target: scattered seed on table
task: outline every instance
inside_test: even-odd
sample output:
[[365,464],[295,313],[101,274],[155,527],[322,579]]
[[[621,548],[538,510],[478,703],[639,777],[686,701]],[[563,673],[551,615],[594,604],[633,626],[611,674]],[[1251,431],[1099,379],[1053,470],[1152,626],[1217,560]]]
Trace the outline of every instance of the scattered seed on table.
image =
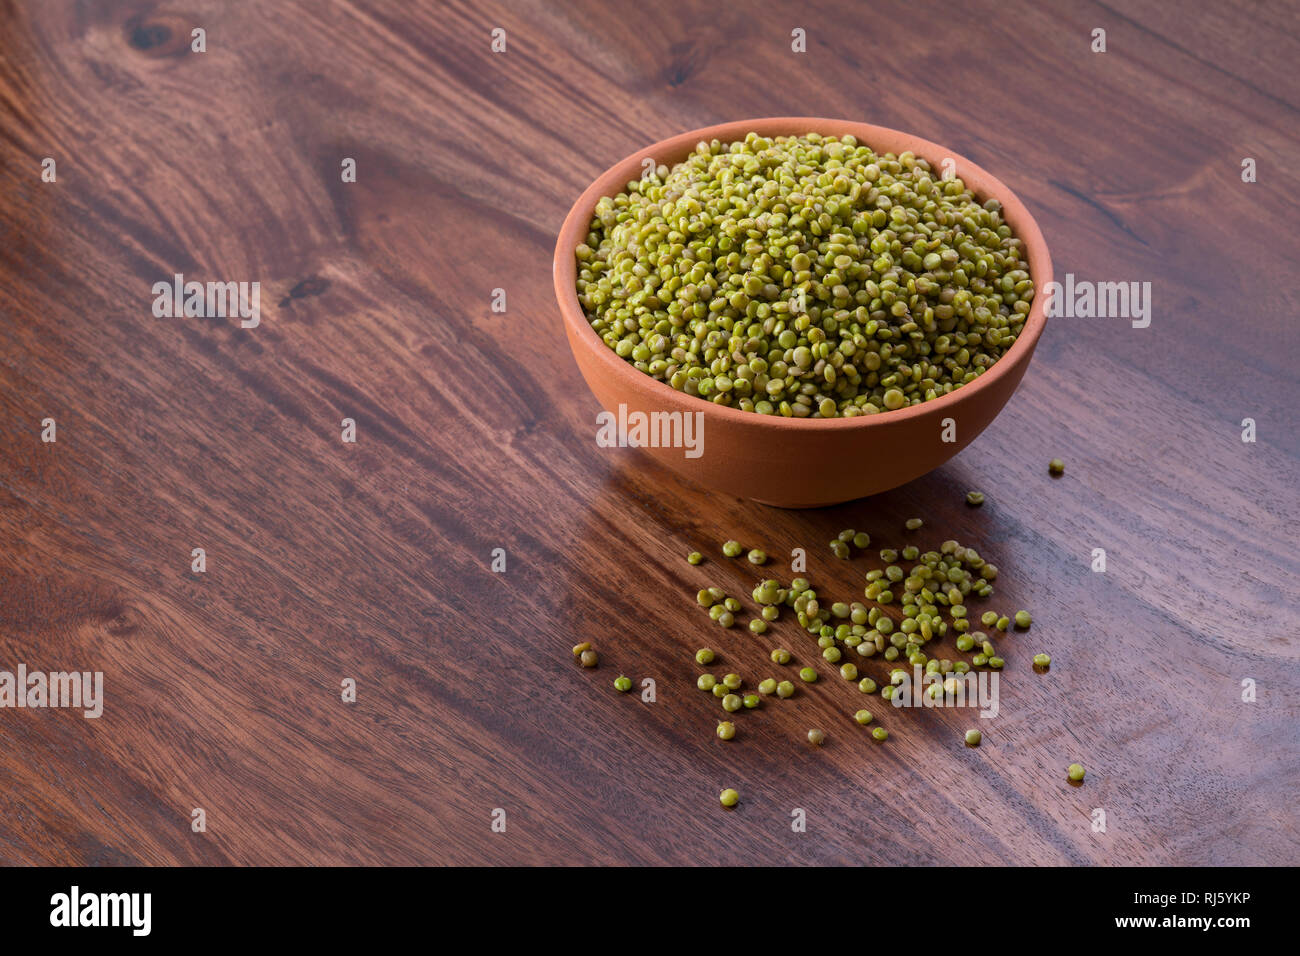
[[695,660],[701,665],[707,665],[711,663],[715,660],[715,654],[713,650],[707,647],[699,649],[696,653]]
[[743,685],[743,680],[741,676],[735,673],[727,673],[722,679],[722,683],[731,690],[739,689]]
[[1018,610],[1015,614],[1014,618],[1016,626],[1021,629],[1027,629],[1031,626],[1032,618],[1029,612],[1025,610]]
[[754,565],[763,565],[767,559],[766,553],[760,549],[753,549],[748,552],[747,558],[750,563]]
[[822,730],[815,728],[808,730],[807,737],[810,743],[816,746],[820,746],[825,742],[826,736]]
[[1033,658],[1033,664],[1037,667],[1046,669],[1050,667],[1051,661],[1050,655],[1043,653],[1038,653]]
[[976,491],[967,492],[966,499],[967,504],[973,507],[981,506],[985,502],[985,497],[983,493]]
[[919,529],[923,524],[923,520],[919,518],[911,518],[906,520],[905,525],[907,530],[911,531]]
[[590,642],[581,642],[572,648],[574,657],[579,657],[586,651],[591,650],[592,646]]
[[1054,476],[1059,476],[1064,473],[1065,467],[1064,461],[1058,458],[1053,458],[1049,463],[1049,473]]
[[704,559],[702,553],[695,551],[687,555],[688,563],[692,565],[698,565],[702,563]]
[[734,789],[729,788],[721,791],[719,800],[722,806],[727,807],[733,807],[739,802],[739,793]]
[[724,740],[731,740],[735,735],[736,731],[735,726],[732,722],[726,721],[718,722],[716,733],[718,737]]
[[748,626],[750,631],[755,634],[763,634],[767,629],[767,622],[761,617],[751,619]]
[[624,693],[628,692],[632,687],[632,681],[628,677],[620,675],[614,682],[614,686],[619,692]]
[[862,693],[869,694],[874,693],[877,689],[877,684],[871,677],[863,677],[858,684],[859,689]]
[[766,621],[771,622],[775,621],[779,618],[780,612],[779,607],[774,604],[763,607],[761,613],[761,617]]
[[816,682],[818,678],[817,672],[811,667],[804,667],[799,672],[799,676],[804,682],[811,683]]
[[837,539],[830,542],[830,549],[834,555],[842,560],[847,560],[850,555],[850,550],[847,544]]
[[737,598],[731,597],[726,597],[723,603],[726,609],[734,614],[739,612],[742,608],[741,602]]
[[849,662],[842,665],[840,669],[840,673],[842,678],[848,681],[856,681],[858,678],[858,668],[853,663]]
[[731,628],[734,624],[734,614],[730,611],[724,611],[717,616],[717,623],[724,628]]
[[965,732],[965,743],[969,746],[978,746],[982,740],[982,733],[976,729],[972,729]]
[[589,649],[582,652],[580,656],[580,662],[583,667],[588,668],[594,668],[597,664],[599,659],[596,651]]
[[871,540],[870,535],[864,532],[857,532],[852,539],[852,543],[856,548],[863,549],[869,547]]
[[1078,763],[1072,763],[1067,769],[1068,778],[1072,781],[1078,782],[1083,780],[1086,772],[1084,766]]
[[871,723],[873,716],[870,711],[863,709],[855,713],[854,718],[858,724],[865,725]]
[[987,627],[993,627],[996,623],[999,617],[997,613],[993,611],[987,611],[981,615],[981,623]]
[[760,694],[766,695],[770,695],[776,692],[778,684],[775,679],[769,678],[760,682],[757,688]]
[[878,742],[882,742],[888,738],[888,732],[885,728],[877,726],[871,732],[873,738]]
[[823,650],[823,656],[826,661],[833,664],[839,662],[843,654],[838,647],[832,644]]
[[753,709],[758,707],[762,701],[759,695],[751,693],[743,696],[742,701],[743,706],[747,709]]
[[789,663],[791,659],[790,652],[783,648],[776,648],[770,653],[770,658],[775,664],[784,665]]
[[712,691],[717,684],[716,678],[711,674],[700,674],[697,680],[697,686],[700,690],[707,691]]
[[722,705],[725,710],[729,712],[734,712],[740,709],[742,705],[742,700],[740,696],[733,693],[728,693],[722,699]]
[[777,686],[776,691],[778,698],[786,699],[792,696],[795,692],[795,686],[790,680],[783,680]]
[[735,557],[739,556],[743,549],[739,542],[734,540],[729,540],[723,543],[722,550],[723,554],[728,557]]

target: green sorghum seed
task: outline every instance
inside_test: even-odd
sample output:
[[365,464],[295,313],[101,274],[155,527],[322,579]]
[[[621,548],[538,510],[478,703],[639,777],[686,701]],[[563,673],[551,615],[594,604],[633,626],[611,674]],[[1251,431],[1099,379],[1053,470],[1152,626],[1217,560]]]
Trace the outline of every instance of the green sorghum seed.
[[883,549],[879,551],[879,556],[882,561],[887,564],[890,564],[898,560],[898,554],[897,550],[891,549]]
[[752,633],[757,634],[763,634],[767,629],[767,623],[762,617],[751,619],[748,626]]
[[841,660],[842,654],[838,647],[831,645],[824,649],[822,656],[829,663],[837,663]]
[[854,529],[844,529],[837,536],[837,540],[846,543],[850,543],[853,539],[856,532]]
[[585,651],[589,650],[593,647],[590,642],[583,642],[573,646],[573,654],[575,658],[580,657]]
[[895,688],[891,685],[884,685],[880,691],[881,697],[886,700],[890,700],[894,696]]
[[884,742],[888,737],[888,732],[885,728],[877,726],[871,732],[872,737],[878,742]]
[[734,616],[732,612],[724,610],[717,618],[717,623],[724,628],[729,628],[733,626],[734,622]]
[[727,673],[722,679],[722,683],[731,690],[739,689],[743,683],[741,676],[735,673]]
[[708,589],[701,589],[697,595],[697,602],[704,607],[711,607],[716,603],[711,593]]
[[704,559],[703,555],[700,552],[696,551],[688,554],[687,559],[691,565],[698,565],[702,563]]
[[632,681],[627,677],[622,675],[614,680],[614,686],[620,693],[625,693],[631,690],[632,686]]
[[716,735],[723,740],[729,740],[735,737],[736,729],[734,723],[727,721],[723,721],[718,723],[716,730]]
[[734,614],[739,612],[742,608],[742,604],[737,598],[731,597],[727,597],[723,602],[726,609]]
[[993,627],[996,623],[999,617],[997,613],[993,611],[987,611],[980,616],[981,624],[987,627]]
[[1021,629],[1027,629],[1031,626],[1032,618],[1029,612],[1025,610],[1020,610],[1015,613],[1014,618],[1016,626]]
[[775,605],[764,606],[761,612],[761,617],[766,621],[771,622],[777,620],[780,613],[779,608]]
[[960,180],[940,183],[928,161],[908,155],[878,154],[852,137],[791,136],[762,137],[752,133],[733,143],[705,142],[672,168],[661,167],[596,203],[585,239],[575,247],[577,298],[592,328],[617,355],[678,390],[747,411],[803,417],[875,414],[949,394],[995,363],[1021,334],[1035,292],[1020,240],[1012,235],[998,203],[977,198]]
[[961,635],[956,640],[956,650],[963,652],[969,652],[974,646],[974,640],[968,635]]
[[810,743],[816,746],[820,746],[825,742],[826,736],[822,730],[815,728],[808,730],[807,738]]
[[863,709],[858,711],[854,714],[854,718],[857,723],[864,725],[871,723],[873,716],[870,711]]
[[712,691],[717,683],[716,678],[711,674],[701,674],[697,679],[697,686],[700,690],[707,691]]
[[850,552],[848,545],[839,540],[835,540],[830,543],[830,548],[833,554],[838,558],[845,560],[849,558]]
[[870,544],[870,535],[864,532],[857,532],[852,539],[853,546],[860,549],[866,549]]
[[840,669],[840,673],[842,678],[849,681],[854,681],[858,679],[858,669],[855,664],[850,662],[842,665]]
[[958,661],[953,664],[953,673],[960,675],[968,673],[971,665],[964,661]]
[[982,733],[976,729],[972,729],[965,732],[965,743],[969,746],[978,746],[982,740]]
[[735,557],[739,555],[743,549],[739,542],[734,540],[727,540],[722,546],[722,551],[725,556],[730,557]]
[[707,665],[711,663],[715,660],[715,652],[711,649],[706,647],[698,650],[695,655],[695,661],[701,665]]
[[1005,660],[998,656],[990,656],[988,659],[988,665],[995,669],[1000,669],[1004,667]]
[[724,590],[715,586],[708,588],[708,591],[714,604],[720,603],[726,598],[726,594]]
[[837,602],[831,605],[831,613],[833,617],[842,619],[848,617],[850,612],[849,606],[842,602]]
[[767,560],[767,556],[765,552],[760,549],[753,549],[748,552],[747,558],[750,563],[756,565],[763,565]]
[[761,697],[757,694],[748,694],[743,696],[742,701],[743,706],[747,709],[753,709],[759,706],[761,702]]
[[790,652],[783,648],[776,648],[771,651],[770,656],[771,662],[781,665],[789,664],[791,657]]
[[776,692],[778,684],[775,679],[770,678],[762,680],[759,684],[757,688],[760,694],[767,696]]
[[818,678],[817,672],[811,667],[804,667],[799,672],[799,676],[804,682],[811,683],[816,682]]
[[1050,667],[1051,661],[1051,657],[1045,653],[1039,653],[1033,656],[1033,664],[1037,667],[1042,668],[1046,668]]
[[589,649],[582,652],[579,658],[581,665],[586,668],[592,668],[597,666],[599,658],[595,650]]
[[784,699],[791,697],[795,692],[795,686],[791,681],[785,680],[778,683],[776,691],[778,697]]
[[1064,461],[1058,458],[1053,458],[1049,463],[1049,473],[1055,476],[1063,475],[1065,468]]
[[1010,619],[1004,615],[998,618],[995,624],[996,630],[1007,631],[1010,625]]
[[1078,763],[1072,763],[1067,769],[1067,773],[1070,780],[1077,782],[1083,780],[1086,772],[1084,766]]
[[729,712],[734,712],[740,709],[742,705],[742,697],[733,693],[725,695],[722,699],[722,707]]
[[983,493],[976,491],[967,492],[966,499],[967,504],[974,507],[978,507],[984,503],[985,497]]
[[733,807],[739,802],[739,794],[735,789],[729,788],[721,791],[719,799],[722,806],[727,807]]
[[874,693],[877,689],[877,685],[875,681],[868,677],[863,677],[858,684],[859,689],[862,693],[869,694]]
[[720,699],[726,696],[729,691],[725,684],[719,681],[714,684],[712,691],[714,696]]
[[906,529],[910,531],[919,529],[923,524],[923,520],[919,518],[911,518],[906,520],[905,525]]
[[988,662],[988,656],[982,653],[974,655],[971,662],[973,666],[979,667],[982,666],[986,666]]

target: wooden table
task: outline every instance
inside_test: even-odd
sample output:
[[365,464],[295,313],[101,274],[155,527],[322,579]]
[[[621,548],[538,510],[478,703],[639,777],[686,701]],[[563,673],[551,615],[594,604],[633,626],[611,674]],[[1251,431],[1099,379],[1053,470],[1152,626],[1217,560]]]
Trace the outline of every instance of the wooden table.
[[[1297,862],[1297,587],[1296,244],[1300,30],[1294,5],[947,3],[734,4],[550,3],[289,2],[230,5],[202,0],[170,13],[139,4],[10,3],[0,45],[0,425],[0,669],[103,671],[105,712],[0,709],[0,863],[683,863],[1272,864]],[[989,431],[942,469],[895,492],[820,512],[779,512],[690,486],[635,451],[596,447],[594,404],[567,350],[549,281],[553,238],[570,203],[601,169],[650,141],[725,119],[782,114],[841,116],[914,131],[972,158],[1015,188],[1039,220],[1061,278],[1152,282],[1153,321],[1052,319],[1023,385]],[[1033,609],[1032,631],[1006,639],[1001,717],[982,723],[969,711],[896,712],[830,673],[811,690],[739,716],[736,740],[716,740],[717,701],[695,689],[694,649],[710,644],[752,681],[775,671],[765,652],[779,642],[807,661],[817,650],[787,617],[762,639],[712,626],[691,597],[704,582],[742,593],[753,576],[717,554],[726,537],[766,547],[783,577],[791,548],[808,548],[811,577],[824,593],[857,596],[866,564],[836,562],[824,543],[846,525],[898,544],[910,515],[926,518],[919,542],[961,538],[1003,569],[991,607]],[[154,317],[152,285],[179,273],[194,281],[260,281],[262,320]],[[877,745],[847,715],[867,704],[892,735]],[[618,674],[656,681],[656,703],[611,689]],[[576,668],[568,648],[583,639],[599,645],[599,669]],[[1076,759],[1089,767],[1084,786],[1070,787],[1063,768]],[[724,785],[744,795],[734,812],[717,806]],[[961,732],[978,722],[984,745],[966,749]],[[820,750],[802,740],[815,724],[830,735]],[[1032,673],[1030,656],[1051,653],[1050,673]],[[981,510],[962,503],[973,487],[990,495]],[[1045,462],[1059,454],[1068,472],[1051,480]],[[1106,53],[1091,51],[1093,28],[1106,29]],[[1241,181],[1245,157],[1256,159],[1258,182]],[[791,51],[793,29],[806,30],[807,53]]]

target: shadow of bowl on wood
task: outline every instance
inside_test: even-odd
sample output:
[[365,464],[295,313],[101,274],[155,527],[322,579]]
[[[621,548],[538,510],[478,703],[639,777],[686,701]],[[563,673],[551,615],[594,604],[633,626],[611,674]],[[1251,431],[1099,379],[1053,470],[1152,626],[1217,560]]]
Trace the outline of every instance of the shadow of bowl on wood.
[[[732,122],[683,133],[631,154],[598,177],[571,208],[558,235],[553,264],[555,291],[572,353],[584,378],[602,408],[620,422],[666,414],[687,417],[700,412],[697,455],[687,448],[642,446],[642,450],[701,485],[782,508],[810,508],[840,503],[896,488],[940,466],[972,442],[1003,408],[1022,378],[1045,325],[1045,291],[1052,278],[1050,256],[1040,230],[1027,209],[1011,190],[978,165],[935,143],[896,130],[855,122],[817,118],[783,117]],[[999,199],[1005,221],[1024,243],[1030,275],[1037,291],[1023,330],[1008,351],[976,380],[930,402],[873,415],[830,419],[792,418],[742,411],[680,392],[646,374],[615,354],[591,327],[577,299],[575,247],[587,236],[595,204],[603,197],[617,194],[640,175],[644,158],[669,166],[684,159],[701,140],[741,140],[751,130],[763,136],[807,134],[851,135],[878,152],[911,152],[941,169],[945,158],[955,163],[955,172],[981,200]]]

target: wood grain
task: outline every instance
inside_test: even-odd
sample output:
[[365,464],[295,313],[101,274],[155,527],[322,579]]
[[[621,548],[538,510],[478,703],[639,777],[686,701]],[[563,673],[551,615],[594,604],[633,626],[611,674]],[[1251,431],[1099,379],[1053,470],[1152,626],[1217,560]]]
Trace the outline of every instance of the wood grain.
[[[1294,4],[776,4],[545,2],[83,3],[3,3],[0,42],[0,668],[103,670],[107,702],[98,721],[63,710],[0,710],[0,863],[606,863],[1295,864],[1300,857],[1297,648],[1296,173],[1300,28]],[[1053,319],[1022,387],[987,433],[943,469],[869,501],[813,512],[779,512],[688,486],[634,451],[597,448],[593,404],[568,353],[550,291],[551,241],[570,203],[601,169],[642,145],[686,129],[748,115],[836,115],[909,130],[966,154],[1012,186],[1039,219],[1060,276],[1153,283],[1153,322]],[[848,717],[863,697],[839,678],[740,718],[736,741],[715,739],[716,701],[694,689],[693,649],[708,643],[753,681],[770,673],[765,650],[783,642],[803,661],[816,650],[788,619],[763,638],[716,630],[690,599],[705,582],[741,592],[752,576],[717,554],[731,536],[781,556],[804,546],[819,589],[853,599],[867,564],[830,559],[824,542],[844,525],[899,544],[911,514],[925,516],[922,544],[956,536],[1002,568],[993,607],[1034,609],[1033,631],[1010,639],[1001,713],[977,751],[960,746],[970,712],[883,713],[890,741],[875,746]],[[151,284],[179,272],[197,280],[261,281],[263,321],[153,318]],[[657,681],[656,704],[612,692],[618,673]],[[588,638],[604,653],[596,672],[574,668],[567,648]],[[1063,766],[1077,758],[1090,768],[1083,788],[1067,786]],[[1027,660],[1039,649],[1054,655],[1050,675],[1031,674]],[[744,794],[734,813],[716,806],[723,785]],[[813,724],[830,733],[820,751],[801,742]],[[1106,54],[1088,50],[1093,27],[1108,30]],[[491,28],[507,29],[507,52],[490,53]],[[1107,549],[1108,573],[1089,570],[1092,548]],[[792,28],[808,30],[807,54],[790,51]],[[189,52],[194,26],[207,30],[207,53]],[[342,418],[357,420],[357,444],[340,442]],[[982,510],[961,503],[971,487],[990,494]],[[1240,181],[1245,156],[1258,160],[1259,182]],[[342,158],[357,159],[357,182],[340,182]],[[490,312],[492,289],[507,289],[507,313]],[[41,182],[42,158],[57,159],[57,183]],[[190,572],[193,547],[206,549],[207,573]],[[808,811],[807,833],[790,831],[792,809]],[[1241,702],[1242,679],[1258,681],[1258,702]],[[1047,459],[1066,458],[1066,477],[1048,479]],[[1258,422],[1258,442],[1240,441],[1244,417]],[[190,832],[194,807],[207,811],[207,833]],[[57,420],[57,443],[41,442],[42,419]],[[1108,832],[1091,832],[1094,807],[1108,812]],[[359,700],[342,704],[339,682],[351,677]],[[490,831],[492,809],[506,809],[507,832]],[[682,560],[696,546],[712,559],[697,569]],[[507,572],[489,570],[496,547],[507,549]]]

